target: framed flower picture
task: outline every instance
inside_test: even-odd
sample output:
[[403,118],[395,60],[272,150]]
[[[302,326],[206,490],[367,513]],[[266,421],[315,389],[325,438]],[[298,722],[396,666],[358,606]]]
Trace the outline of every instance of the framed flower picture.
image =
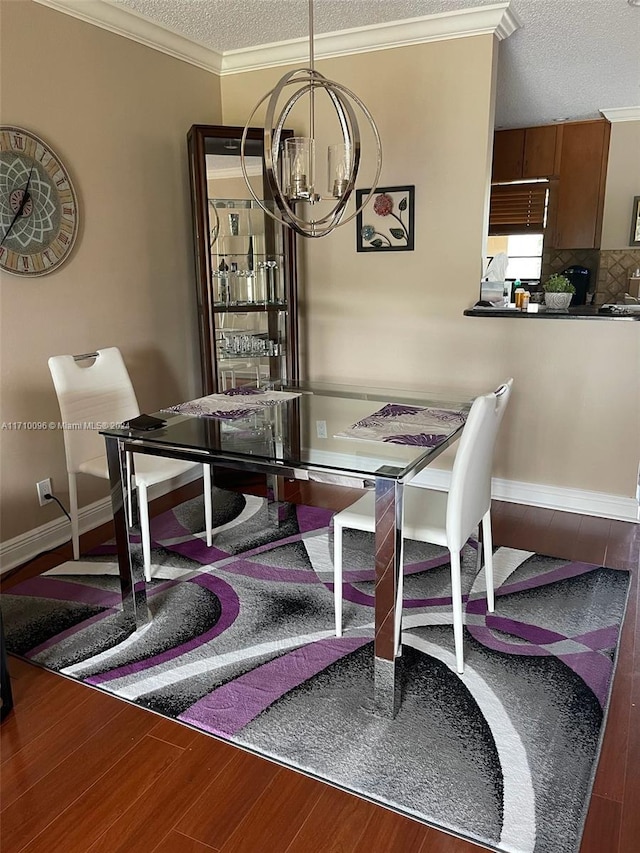
[[[373,252],[414,251],[414,202],[415,186],[397,186],[395,187],[377,188],[368,204],[357,216],[357,252]],[[356,189],[356,206],[360,207],[365,199],[370,193],[371,189]]]

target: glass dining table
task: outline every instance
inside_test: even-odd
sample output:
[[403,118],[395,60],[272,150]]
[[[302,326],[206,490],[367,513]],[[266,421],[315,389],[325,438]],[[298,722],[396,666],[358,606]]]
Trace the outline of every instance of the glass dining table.
[[375,490],[375,544],[374,699],[378,713],[394,717],[400,704],[401,650],[398,641],[396,603],[402,563],[403,488],[460,436],[472,400],[442,391],[424,392],[303,382],[285,385],[271,382],[267,388],[244,386],[175,406],[155,414],[166,423],[159,428],[143,431],[127,427],[102,429],[106,444],[122,597],[122,621],[130,632],[143,628],[150,620],[143,569],[131,541],[128,506],[136,506],[131,453],[173,458],[208,464],[213,467],[265,475],[268,487],[270,521],[277,526],[281,504],[279,487],[284,480],[313,480]]

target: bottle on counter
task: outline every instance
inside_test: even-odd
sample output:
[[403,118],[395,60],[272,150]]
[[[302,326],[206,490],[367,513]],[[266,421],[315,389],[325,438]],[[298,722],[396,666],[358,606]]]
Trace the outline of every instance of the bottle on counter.
[[528,311],[530,300],[530,292],[527,290],[525,290],[522,299],[521,311]]
[[516,279],[514,285],[515,291],[515,295],[514,300],[516,309],[522,310],[522,304],[524,296],[525,290],[522,286],[520,279]]

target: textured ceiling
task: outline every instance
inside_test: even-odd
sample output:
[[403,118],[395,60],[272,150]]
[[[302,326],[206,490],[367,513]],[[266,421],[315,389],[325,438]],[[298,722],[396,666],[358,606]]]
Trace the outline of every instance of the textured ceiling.
[[[511,6],[522,22],[522,27],[500,44],[496,118],[496,127],[512,127],[597,117],[601,108],[640,107],[640,7],[631,7],[626,0],[512,0]],[[130,10],[194,41],[220,52],[303,37],[308,34],[308,0],[109,0],[113,4]],[[493,4],[496,0],[314,0],[315,32],[320,33]]]

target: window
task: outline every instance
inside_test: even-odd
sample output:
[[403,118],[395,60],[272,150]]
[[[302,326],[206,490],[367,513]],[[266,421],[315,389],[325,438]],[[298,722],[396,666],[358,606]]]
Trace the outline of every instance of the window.
[[524,282],[538,283],[541,277],[543,243],[548,211],[550,182],[544,178],[536,180],[512,182],[492,185],[491,190],[489,225],[489,235],[487,245],[488,261],[499,252],[505,252],[509,258],[505,279],[512,281],[519,279]]
[[508,257],[508,263],[505,278],[512,281],[518,279],[524,281],[539,280],[541,276],[543,241],[544,233],[532,233],[530,234],[517,234],[497,236],[489,236],[487,243],[488,263],[490,259],[500,252],[505,252]]

